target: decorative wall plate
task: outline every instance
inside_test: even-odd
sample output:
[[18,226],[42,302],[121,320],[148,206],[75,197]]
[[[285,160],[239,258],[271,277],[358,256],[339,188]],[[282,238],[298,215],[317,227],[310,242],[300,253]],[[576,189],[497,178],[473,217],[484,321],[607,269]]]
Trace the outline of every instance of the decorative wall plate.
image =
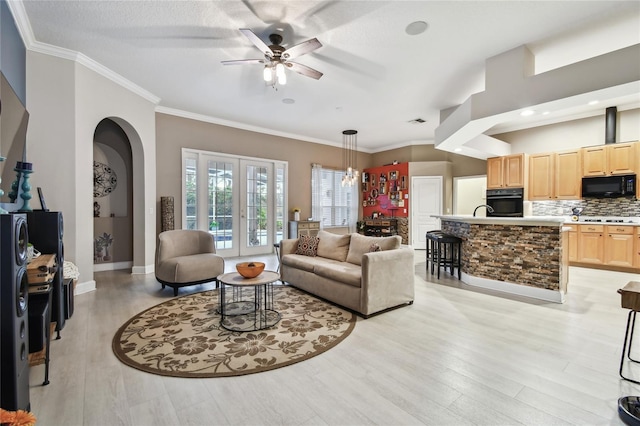
[[94,161],[94,198],[104,197],[112,193],[117,185],[117,177],[113,169],[106,164]]

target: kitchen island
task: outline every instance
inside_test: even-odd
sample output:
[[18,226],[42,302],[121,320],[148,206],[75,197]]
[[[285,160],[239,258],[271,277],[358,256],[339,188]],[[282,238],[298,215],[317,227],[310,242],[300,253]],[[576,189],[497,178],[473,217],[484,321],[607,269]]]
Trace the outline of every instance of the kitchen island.
[[564,231],[564,217],[536,217],[514,218],[439,215],[442,231],[462,238],[462,281],[471,285],[559,303],[563,303],[567,292],[568,262],[566,246],[568,237]]

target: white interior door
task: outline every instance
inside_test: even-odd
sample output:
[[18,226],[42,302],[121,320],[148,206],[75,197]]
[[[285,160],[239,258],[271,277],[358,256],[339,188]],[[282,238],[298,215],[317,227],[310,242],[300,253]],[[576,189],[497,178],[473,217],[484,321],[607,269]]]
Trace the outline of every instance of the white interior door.
[[440,176],[429,177],[423,176],[413,176],[411,183],[411,243],[414,249],[426,249],[426,233],[440,227],[440,220],[430,216],[442,214],[442,198],[443,178]]

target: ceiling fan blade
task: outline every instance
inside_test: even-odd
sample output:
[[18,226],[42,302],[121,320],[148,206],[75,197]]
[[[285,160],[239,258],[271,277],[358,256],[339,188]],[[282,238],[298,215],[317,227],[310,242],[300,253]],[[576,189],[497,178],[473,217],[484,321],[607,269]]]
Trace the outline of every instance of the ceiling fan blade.
[[269,57],[273,57],[273,52],[252,30],[248,29],[239,29],[258,49],[264,54]]
[[291,70],[303,75],[319,80],[324,74],[320,72],[305,65],[293,62],[286,62],[285,64],[287,68],[291,69]]
[[251,64],[255,64],[259,63],[261,64],[265,63],[265,60],[261,59],[247,59],[245,60],[234,60],[222,61],[220,62],[224,65],[234,65]]
[[282,54],[282,56],[285,60],[292,59],[322,47],[322,44],[315,38],[311,39],[293,46],[285,50]]

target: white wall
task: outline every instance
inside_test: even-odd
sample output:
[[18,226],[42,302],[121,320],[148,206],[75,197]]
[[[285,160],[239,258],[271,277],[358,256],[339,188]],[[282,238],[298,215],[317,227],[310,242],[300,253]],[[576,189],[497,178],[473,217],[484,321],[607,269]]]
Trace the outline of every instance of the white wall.
[[103,118],[112,118],[125,130],[132,146],[134,177],[134,269],[146,272],[153,271],[155,247],[155,105],[119,85],[76,62],[44,54],[27,51],[27,108],[31,114],[27,136],[28,160],[33,163],[34,170],[32,182],[33,187],[42,186],[49,209],[63,212],[64,222],[65,259],[75,263],[80,272],[79,289],[94,287],[93,270],[93,139],[96,126]]
[[[604,144],[605,136],[605,117],[603,108],[603,115],[511,132],[493,136],[511,143],[513,153],[519,153],[523,152],[531,154],[535,153],[559,151]],[[640,108],[626,111],[618,111],[617,118],[617,142],[623,142],[640,141]]]
[[[454,205],[453,214],[460,215],[471,215],[476,207],[486,203],[486,175],[479,177],[458,177],[454,178]],[[486,217],[486,209],[483,208],[477,210],[477,216]]]

